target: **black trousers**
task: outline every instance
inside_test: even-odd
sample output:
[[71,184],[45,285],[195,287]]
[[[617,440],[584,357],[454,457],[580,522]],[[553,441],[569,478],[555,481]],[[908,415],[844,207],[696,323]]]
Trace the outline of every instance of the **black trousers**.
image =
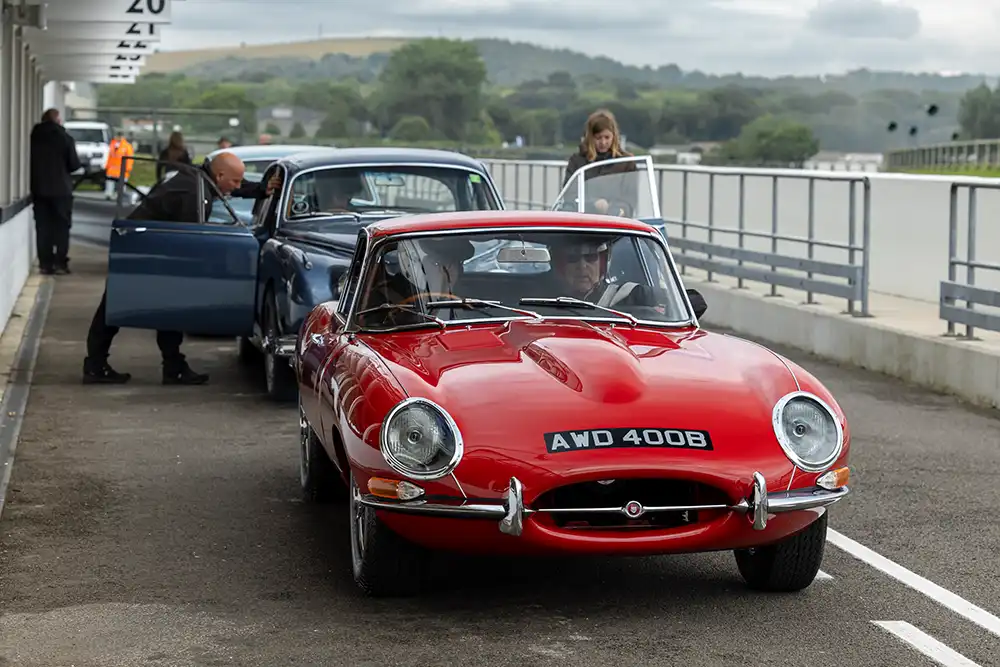
[[[106,311],[107,289],[104,293],[91,323],[87,338],[87,366],[97,370],[107,362],[113,340],[120,328],[116,326],[110,326],[106,324]],[[185,356],[179,351],[183,340],[183,333],[172,331],[157,331],[156,341],[162,356],[164,369],[171,372],[183,370],[185,363]]]
[[37,197],[33,198],[37,253],[40,267],[50,269],[67,266],[73,201],[72,195],[68,197]]

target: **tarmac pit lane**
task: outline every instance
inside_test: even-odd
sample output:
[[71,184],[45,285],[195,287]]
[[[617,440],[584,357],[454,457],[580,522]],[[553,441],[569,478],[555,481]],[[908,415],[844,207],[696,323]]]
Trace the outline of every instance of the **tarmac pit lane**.
[[[126,387],[85,387],[79,384],[82,338],[103,286],[100,263],[77,249],[73,277],[58,282],[38,357],[6,508],[0,523],[0,666],[235,665],[554,665],[567,661],[590,665],[856,665],[861,666],[1000,665],[995,558],[984,558],[978,543],[991,541],[990,525],[939,520],[930,533],[899,520],[897,511],[931,521],[937,493],[963,494],[966,480],[997,459],[986,446],[997,428],[996,418],[874,376],[792,355],[830,385],[852,416],[859,494],[833,507],[824,573],[809,589],[797,595],[763,595],[745,589],[729,552],[660,558],[515,561],[442,557],[424,598],[374,601],[361,596],[350,576],[345,506],[312,507],[298,500],[295,407],[273,405],[263,397],[258,375],[239,368],[230,342],[198,338],[185,343],[192,365],[213,375],[206,387],[162,387],[152,332],[121,331],[111,361],[135,375]],[[905,484],[876,484],[895,476],[901,449],[932,453],[936,430],[916,409],[965,425],[965,447],[949,452],[948,483],[913,476],[928,504],[913,508],[920,494]],[[844,535],[910,569],[893,568],[838,537]],[[954,597],[907,572],[922,574],[964,597]]]

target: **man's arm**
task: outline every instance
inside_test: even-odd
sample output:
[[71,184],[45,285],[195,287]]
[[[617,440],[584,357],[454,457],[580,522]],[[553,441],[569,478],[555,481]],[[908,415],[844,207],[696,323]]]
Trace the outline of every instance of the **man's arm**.
[[240,187],[232,191],[231,196],[234,197],[256,199],[265,197],[267,193],[265,184],[262,182],[255,183],[247,180],[243,180]]

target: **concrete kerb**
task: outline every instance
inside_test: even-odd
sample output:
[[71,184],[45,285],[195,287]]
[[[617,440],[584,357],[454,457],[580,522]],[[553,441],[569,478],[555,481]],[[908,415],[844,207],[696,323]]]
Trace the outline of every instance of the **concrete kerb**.
[[723,283],[708,283],[686,277],[685,285],[702,293],[709,305],[702,324],[708,328],[718,326],[755,338],[800,349],[826,359],[882,373],[937,391],[954,395],[978,406],[1000,408],[1000,355],[994,347],[976,348],[976,343],[941,337],[926,336],[901,330],[879,321],[878,317],[858,318],[836,312],[827,307],[806,305],[779,297],[769,297],[746,290],[738,290]]
[[0,496],[0,517],[2,517],[13,467],[18,438],[24,417],[40,344],[55,284],[53,279],[42,279],[39,283],[37,274],[28,279],[30,284],[34,282],[37,286],[33,306],[23,327],[17,352],[10,369],[0,405]]

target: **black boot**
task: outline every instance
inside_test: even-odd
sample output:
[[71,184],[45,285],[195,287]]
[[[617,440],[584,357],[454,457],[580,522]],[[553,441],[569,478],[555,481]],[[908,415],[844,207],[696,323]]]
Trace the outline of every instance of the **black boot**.
[[93,362],[88,358],[84,360],[83,377],[83,384],[123,384],[128,382],[132,375],[128,373],[119,373],[112,368],[106,361],[102,362]]
[[195,373],[185,361],[182,365],[165,365],[163,371],[163,379],[162,381],[164,385],[201,385],[207,383],[210,375],[206,374]]

